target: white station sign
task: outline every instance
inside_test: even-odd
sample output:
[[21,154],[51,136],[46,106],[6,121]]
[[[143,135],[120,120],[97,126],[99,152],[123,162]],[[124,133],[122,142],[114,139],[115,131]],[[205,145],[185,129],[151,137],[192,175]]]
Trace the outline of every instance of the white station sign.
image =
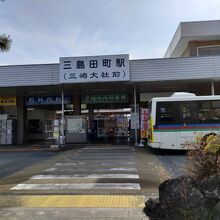
[[75,57],[60,57],[60,83],[77,83],[100,82],[107,82],[126,81],[130,81],[129,62],[129,57],[128,53],[123,55],[111,55],[97,56]]

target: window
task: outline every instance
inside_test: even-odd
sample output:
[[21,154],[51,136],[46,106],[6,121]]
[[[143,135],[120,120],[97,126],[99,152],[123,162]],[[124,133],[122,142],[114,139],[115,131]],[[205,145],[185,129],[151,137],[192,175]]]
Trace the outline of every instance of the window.
[[220,101],[216,100],[217,101],[212,101],[212,108],[213,106],[212,113],[212,121],[215,123],[220,123]]
[[218,46],[210,46],[198,47],[197,50],[197,56],[216,56],[220,55],[220,45],[216,45]]
[[157,106],[157,124],[173,124],[177,123],[177,117],[176,104],[173,102],[159,102]]
[[187,101],[189,102],[178,102],[179,108],[179,113],[180,123],[184,123],[191,124],[198,123],[197,110],[197,103],[192,101]]
[[212,121],[211,112],[212,112],[211,109],[212,108],[211,105],[211,101],[199,101],[198,104],[198,118],[200,123],[208,123]]
[[190,104],[180,104],[180,108],[181,118],[184,119],[189,119],[191,116],[191,108]]
[[199,101],[198,104],[198,115],[199,123],[220,123],[220,101],[216,100],[217,101]]

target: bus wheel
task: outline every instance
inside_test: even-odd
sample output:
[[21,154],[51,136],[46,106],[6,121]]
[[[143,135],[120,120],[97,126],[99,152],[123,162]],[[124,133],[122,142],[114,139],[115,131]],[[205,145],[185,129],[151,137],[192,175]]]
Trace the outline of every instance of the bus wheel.
[[204,135],[201,140],[201,146],[205,147],[206,146],[208,137],[214,135],[212,136],[216,136],[216,133],[212,132],[211,133]]

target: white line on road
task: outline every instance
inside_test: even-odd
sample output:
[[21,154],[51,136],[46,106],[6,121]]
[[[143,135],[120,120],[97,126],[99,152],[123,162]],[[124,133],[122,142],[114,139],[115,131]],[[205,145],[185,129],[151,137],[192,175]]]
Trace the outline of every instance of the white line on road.
[[39,179],[37,180],[44,179],[68,179],[85,178],[91,178],[95,179],[108,178],[112,178],[129,179],[139,179],[139,175],[135,174],[87,174],[76,174],[72,175],[36,175],[30,178],[31,179]]
[[70,184],[64,183],[66,184],[19,184],[12,188],[10,189],[13,190],[60,190],[87,189],[112,189],[129,190],[127,189],[134,190],[140,190],[140,185],[137,183],[92,183],[74,184]]
[[129,167],[124,168],[120,167],[116,168],[118,167],[110,168],[104,168],[100,169],[100,167],[94,167],[92,170],[91,167],[91,166],[87,168],[89,169],[84,168],[83,170],[82,168],[76,169],[70,169],[69,167],[67,168],[61,168],[55,167],[46,169],[45,172],[58,171],[66,171],[71,172],[69,171],[82,172],[90,172],[95,171],[99,172],[112,171],[137,171],[137,169],[135,168],[127,168]]
[[127,162],[121,161],[123,162],[118,161],[106,162],[99,162],[94,161],[94,163],[93,161],[91,165],[91,162],[68,162],[70,163],[66,162],[58,162],[54,165],[57,166],[66,166],[81,165],[85,165],[87,164],[91,166],[92,165],[133,165],[137,163],[135,162]]

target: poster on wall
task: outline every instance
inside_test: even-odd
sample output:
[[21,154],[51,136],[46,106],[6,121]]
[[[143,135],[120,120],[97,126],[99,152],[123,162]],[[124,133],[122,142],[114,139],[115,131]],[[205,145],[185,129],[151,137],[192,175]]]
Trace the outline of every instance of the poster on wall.
[[140,110],[141,114],[141,138],[147,138],[148,132],[147,134],[148,130],[148,124],[149,112],[147,108],[141,108],[141,112]]
[[83,118],[68,118],[67,121],[67,131],[71,133],[84,133],[86,132],[83,122]]

